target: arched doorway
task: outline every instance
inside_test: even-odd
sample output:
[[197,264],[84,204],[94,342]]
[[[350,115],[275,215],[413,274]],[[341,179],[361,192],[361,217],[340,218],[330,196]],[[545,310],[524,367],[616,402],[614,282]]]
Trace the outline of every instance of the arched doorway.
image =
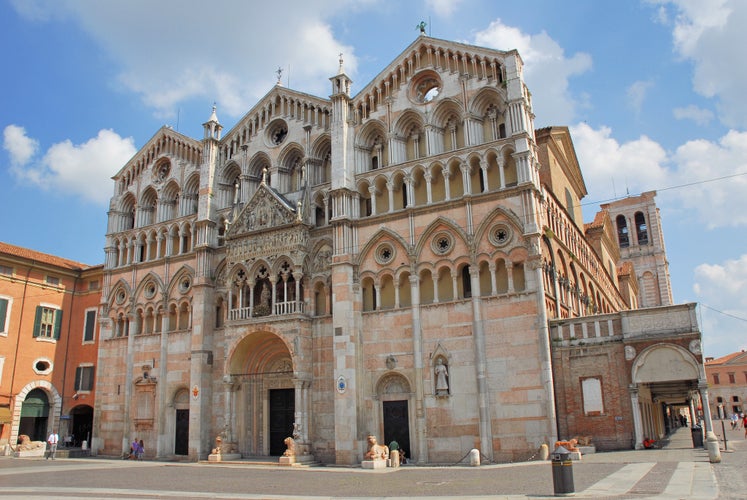
[[188,455],[189,433],[189,393],[187,389],[182,389],[175,394],[174,401],[174,409],[175,413],[174,418],[175,425],[174,430],[174,455]]
[[73,439],[73,446],[81,446],[83,441],[86,441],[90,445],[93,420],[93,408],[88,405],[79,405],[70,410],[71,424],[71,432]]
[[643,437],[652,437],[660,439],[670,432],[674,421],[675,409],[688,406],[693,393],[698,391],[700,381],[705,379],[699,364],[692,354],[680,346],[662,343],[645,348],[635,359],[632,368],[632,398],[636,439],[636,447],[641,448]]
[[48,420],[50,407],[49,400],[46,392],[38,387],[30,391],[23,402],[18,435],[26,434],[34,441],[46,441],[46,435],[48,427]]
[[397,441],[401,453],[403,452],[408,460],[413,459],[410,437],[410,402],[411,396],[410,385],[406,378],[396,373],[391,373],[381,378],[377,385],[377,396],[381,403],[382,428],[383,440],[379,441],[387,446],[393,441]]
[[[294,424],[303,412],[299,407],[293,368],[292,356],[284,341],[279,335],[269,332],[256,332],[246,336],[234,347],[228,366],[227,383],[227,400],[231,401],[227,412],[227,438],[238,445],[240,453],[244,456],[281,456],[286,449],[284,439],[294,434]],[[236,415],[232,419],[229,415]]]

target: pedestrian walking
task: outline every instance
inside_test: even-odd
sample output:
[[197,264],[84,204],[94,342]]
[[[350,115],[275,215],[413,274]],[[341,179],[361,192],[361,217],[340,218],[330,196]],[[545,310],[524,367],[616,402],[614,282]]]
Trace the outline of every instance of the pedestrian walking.
[[59,440],[59,435],[54,429],[50,434],[48,438],[47,442],[49,446],[49,453],[46,458],[48,459],[51,457],[52,460],[55,460],[56,451]]
[[137,445],[135,454],[136,458],[136,460],[142,460],[145,451],[144,448],[144,443],[142,439],[135,445]]

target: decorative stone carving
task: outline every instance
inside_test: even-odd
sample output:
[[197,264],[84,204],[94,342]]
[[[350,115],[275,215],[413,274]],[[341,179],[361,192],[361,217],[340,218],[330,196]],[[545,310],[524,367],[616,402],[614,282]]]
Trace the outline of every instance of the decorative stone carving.
[[689,345],[689,350],[694,354],[699,355],[702,353],[700,340],[695,339],[697,340],[692,340]]
[[636,351],[634,347],[630,346],[625,346],[624,350],[625,354],[625,359],[629,361],[634,359],[636,355]]
[[45,441],[31,441],[28,435],[23,434],[19,436],[19,444],[17,448],[17,451],[35,450],[41,448],[45,448]]
[[389,458],[389,448],[385,445],[379,445],[377,442],[377,438],[373,435],[369,435],[367,439],[368,443],[368,450],[365,455],[365,460],[385,460]]

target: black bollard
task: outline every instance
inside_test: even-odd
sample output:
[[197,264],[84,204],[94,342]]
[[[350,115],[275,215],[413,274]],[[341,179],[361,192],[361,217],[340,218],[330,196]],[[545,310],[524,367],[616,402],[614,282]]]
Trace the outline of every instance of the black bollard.
[[554,491],[555,496],[573,496],[575,493],[571,455],[569,451],[560,445],[552,455],[552,467]]

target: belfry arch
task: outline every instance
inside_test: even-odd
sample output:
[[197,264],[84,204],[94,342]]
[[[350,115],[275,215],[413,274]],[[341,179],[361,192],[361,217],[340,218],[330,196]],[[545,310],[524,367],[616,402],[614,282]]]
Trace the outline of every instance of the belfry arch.
[[278,334],[267,331],[258,331],[247,335],[237,342],[231,351],[224,376],[224,384],[226,388],[225,431],[227,440],[237,444],[239,453],[243,456],[280,456],[285,450],[284,439],[301,431],[297,440],[307,441],[309,405],[308,381],[301,381],[295,376],[293,356],[284,339]]

